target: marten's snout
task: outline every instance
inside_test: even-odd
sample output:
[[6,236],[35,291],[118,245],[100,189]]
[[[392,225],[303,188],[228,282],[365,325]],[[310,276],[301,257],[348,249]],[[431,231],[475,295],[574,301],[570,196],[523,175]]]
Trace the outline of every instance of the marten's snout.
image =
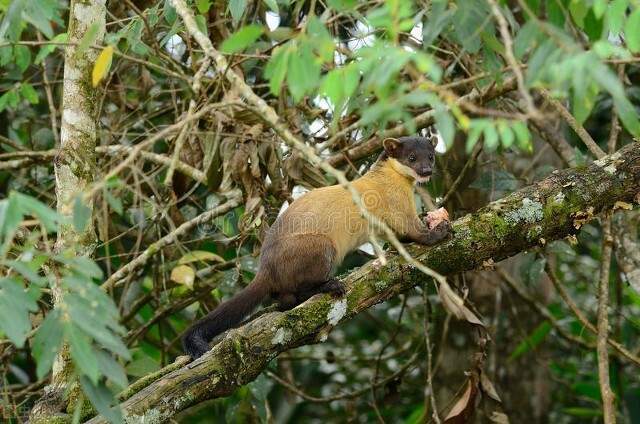
[[419,176],[423,177],[427,177],[432,175],[432,171],[431,167],[423,166],[425,167],[421,167],[418,171]]

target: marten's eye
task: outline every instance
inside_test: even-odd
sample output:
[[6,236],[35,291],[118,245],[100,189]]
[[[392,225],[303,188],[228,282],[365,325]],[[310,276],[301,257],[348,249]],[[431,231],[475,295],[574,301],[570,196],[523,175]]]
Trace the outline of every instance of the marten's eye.
[[412,155],[409,155],[408,160],[411,162],[415,162],[416,160],[416,156],[414,154],[410,154]]

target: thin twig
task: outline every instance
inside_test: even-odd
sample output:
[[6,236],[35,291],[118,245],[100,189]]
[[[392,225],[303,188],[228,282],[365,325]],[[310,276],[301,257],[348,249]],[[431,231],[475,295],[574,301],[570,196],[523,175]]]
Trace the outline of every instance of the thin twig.
[[548,91],[544,89],[539,89],[538,91],[543,98],[557,111],[583,142],[588,149],[597,159],[603,158],[606,154],[597,144],[591,136],[585,129],[558,100],[554,99]]
[[428,394],[425,394],[425,417],[428,410],[428,405],[430,404],[432,411],[432,417],[437,424],[441,424],[433,386],[432,347],[430,339],[430,316],[431,310],[428,298],[428,291],[426,285],[423,288],[424,314],[424,326],[425,342],[427,353],[427,388]]
[[595,348],[595,344],[589,343],[583,339],[575,336],[565,330],[546,307],[538,302],[530,295],[526,291],[517,281],[500,266],[497,266],[496,270],[498,274],[520,298],[524,300],[528,304],[540,315],[550,323],[553,328],[557,331],[560,336],[573,343],[577,344],[586,349],[591,350]]
[[452,195],[455,193],[463,179],[467,176],[467,172],[474,166],[480,153],[481,153],[483,146],[483,140],[475,144],[470,156],[447,192],[441,201],[436,205],[439,207],[445,205]]
[[145,251],[110,276],[101,286],[105,291],[118,285],[120,281],[129,274],[143,265],[160,250],[169,245],[194,227],[205,222],[209,222],[214,218],[231,210],[240,205],[242,198],[240,191],[235,191],[228,193],[226,202],[219,206],[209,210],[182,224],[174,230],[150,245]]
[[614,395],[610,386],[608,349],[607,344],[609,327],[608,314],[609,292],[609,280],[611,261],[611,254],[613,242],[611,234],[611,212],[607,212],[602,220],[602,233],[603,233],[600,274],[598,290],[599,294],[598,298],[597,325],[597,353],[599,382],[603,405],[604,424],[615,424],[616,420],[616,413],[614,405]]
[[[171,186],[174,172],[179,159],[180,153],[183,147],[189,129],[192,125],[188,124],[183,126],[176,140],[171,163],[167,171],[164,182],[165,185]],[[193,115],[197,105],[196,99],[200,90],[202,77],[209,68],[211,62],[209,57],[205,57],[199,69],[194,76],[192,84],[193,97],[190,100],[186,117],[189,120]]]
[[[562,284],[560,282],[548,261],[546,261],[545,270],[552,283],[565,303],[569,307],[583,327],[585,328],[594,334],[598,333],[596,328],[578,307]],[[619,343],[611,338],[607,338],[608,344],[621,354],[621,356],[638,366],[640,366],[640,358],[635,355]]]
[[495,18],[498,23],[500,33],[505,47],[504,56],[516,79],[519,92],[524,100],[525,100],[528,114],[533,117],[538,116],[538,113],[531,95],[528,91],[525,85],[521,67],[515,57],[513,51],[513,40],[510,34],[507,22],[495,0],[488,0]]

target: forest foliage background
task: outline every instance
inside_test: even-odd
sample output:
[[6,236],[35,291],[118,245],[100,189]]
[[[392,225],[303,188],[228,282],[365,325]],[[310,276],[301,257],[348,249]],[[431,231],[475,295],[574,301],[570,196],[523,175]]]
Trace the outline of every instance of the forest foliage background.
[[[568,167],[579,173],[592,163],[640,138],[640,3],[634,0],[405,1],[401,0],[126,0],[122,1],[0,0],[0,413],[0,417],[17,422],[62,413],[65,420],[85,421],[97,412],[113,422],[124,418],[114,405],[141,389],[134,383],[146,380],[181,355],[180,336],[189,324],[252,280],[264,232],[286,205],[308,189],[336,183],[335,166],[350,180],[365,172],[377,159],[383,137],[434,132],[438,138],[438,174],[416,194],[421,211],[444,206],[455,219]],[[420,285],[337,325],[324,343],[307,345],[279,354],[256,379],[227,396],[174,411],[179,422],[470,422],[630,422],[640,422],[639,349],[640,263],[638,199],[620,202],[597,219],[598,204],[574,216],[575,234],[559,240],[546,240],[508,260],[448,276],[448,282],[485,325],[483,329],[455,318],[426,275]],[[345,276],[379,254],[369,246],[349,256],[339,273]]]

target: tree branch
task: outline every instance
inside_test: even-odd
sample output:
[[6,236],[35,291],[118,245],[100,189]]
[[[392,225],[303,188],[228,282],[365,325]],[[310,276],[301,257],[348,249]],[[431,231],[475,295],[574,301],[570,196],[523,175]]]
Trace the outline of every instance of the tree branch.
[[[121,404],[125,419],[139,420],[150,423],[166,421],[180,411],[205,400],[227,396],[257,377],[278,354],[302,345],[325,341],[335,325],[424,281],[425,275],[398,256],[391,256],[387,266],[382,267],[372,262],[352,272],[344,278],[348,291],[344,299],[336,300],[327,295],[317,296],[290,311],[267,313],[242,327],[230,331],[203,357],[160,378]],[[585,167],[554,172],[548,178],[514,193],[454,222],[455,237],[437,247],[412,246],[407,249],[422,263],[443,274],[451,274],[476,268],[490,258],[496,262],[542,243],[565,237],[576,232],[583,219],[611,209],[616,201],[631,201],[638,195],[640,178],[640,143],[634,143]],[[106,422],[102,417],[95,417],[90,423]]]

